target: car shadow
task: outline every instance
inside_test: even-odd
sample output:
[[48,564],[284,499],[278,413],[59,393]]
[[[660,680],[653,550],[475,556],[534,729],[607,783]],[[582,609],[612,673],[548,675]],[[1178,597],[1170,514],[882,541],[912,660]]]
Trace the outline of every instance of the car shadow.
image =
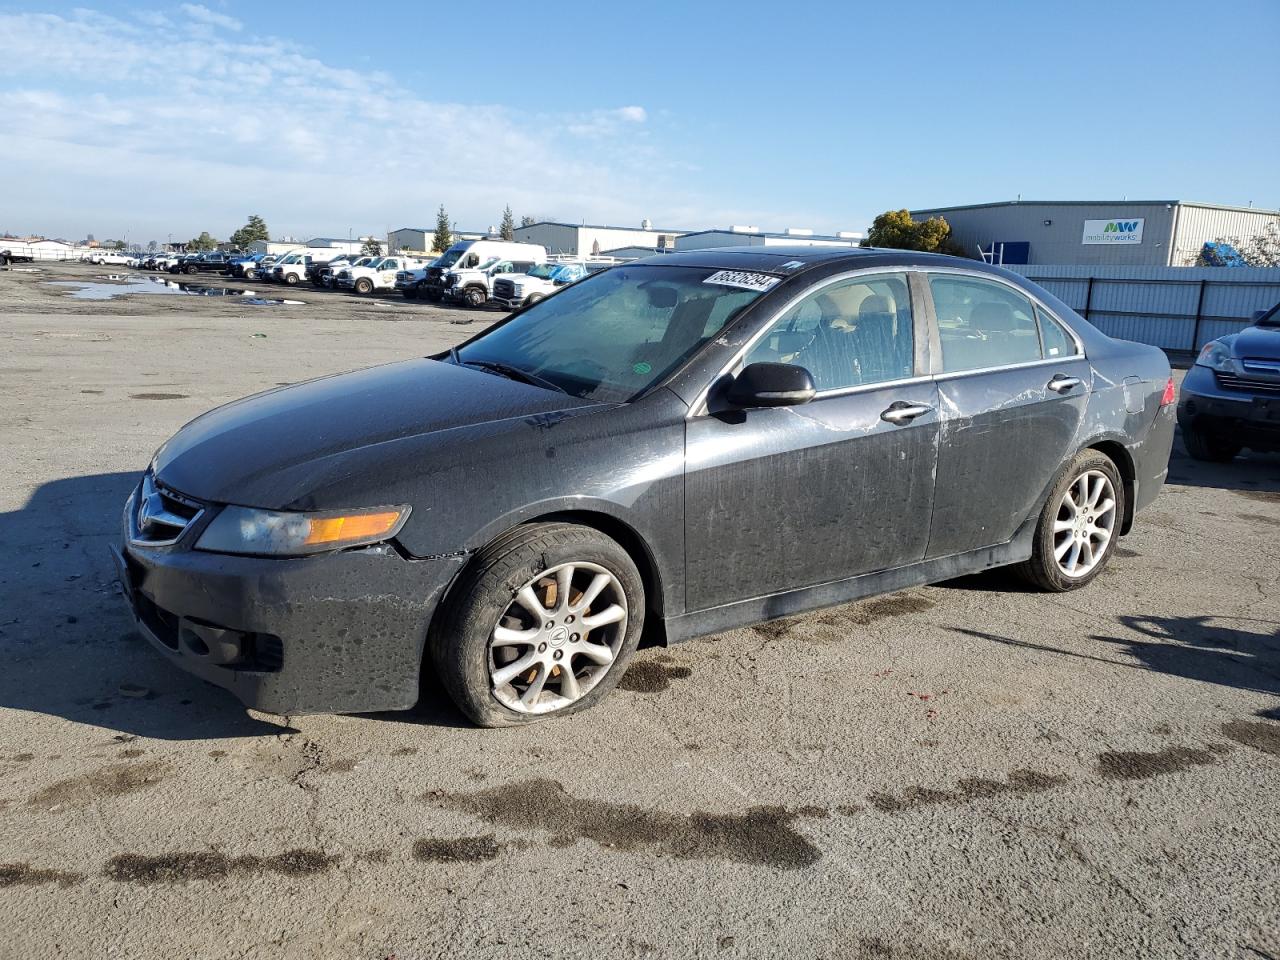
[[107,545],[117,540],[122,505],[139,477],[136,473],[108,473],[62,478],[39,486],[21,509],[0,513],[0,542],[6,545],[6,562],[0,577],[0,708],[50,716],[116,733],[117,741],[144,736],[168,741],[280,735],[291,731],[284,720],[269,722],[252,717],[231,694],[172,667],[138,635],[117,588]]
[[[1280,697],[1280,621],[1213,615],[1182,616],[1138,615],[1117,616],[1116,623],[1149,639],[1140,639],[1096,633],[1087,638],[1102,645],[1093,652],[1066,649],[1050,644],[1022,640],[988,631],[951,627],[954,632],[1021,649],[1151,671],[1245,691]],[[1262,711],[1261,716],[1280,714],[1280,706]]]
[[1179,428],[1170,457],[1168,483],[1174,485],[1223,489],[1233,491],[1251,499],[1280,503],[1280,454],[1245,451],[1228,463],[1216,463],[1194,460],[1188,454]]

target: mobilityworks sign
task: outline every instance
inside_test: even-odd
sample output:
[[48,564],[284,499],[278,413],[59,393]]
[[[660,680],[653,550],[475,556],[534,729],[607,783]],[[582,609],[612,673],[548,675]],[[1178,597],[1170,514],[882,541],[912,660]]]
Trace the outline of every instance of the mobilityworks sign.
[[1141,244],[1144,220],[1139,218],[1128,220],[1085,220],[1082,244]]

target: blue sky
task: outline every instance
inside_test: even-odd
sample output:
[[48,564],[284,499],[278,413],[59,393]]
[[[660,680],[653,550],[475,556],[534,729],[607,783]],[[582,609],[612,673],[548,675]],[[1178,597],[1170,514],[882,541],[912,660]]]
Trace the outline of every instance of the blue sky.
[[983,3],[733,2],[390,4],[374,15],[361,4],[207,2],[203,5],[106,3],[73,9],[70,4],[0,2],[0,230],[78,237],[185,238],[205,228],[223,238],[255,211],[280,235],[357,234],[431,223],[441,202],[464,229],[495,224],[507,202],[519,215],[693,229],[747,222],[765,228],[863,229],[881,210],[1011,199],[1192,199],[1280,208],[1280,3],[1270,0],[1219,5],[1175,2]]

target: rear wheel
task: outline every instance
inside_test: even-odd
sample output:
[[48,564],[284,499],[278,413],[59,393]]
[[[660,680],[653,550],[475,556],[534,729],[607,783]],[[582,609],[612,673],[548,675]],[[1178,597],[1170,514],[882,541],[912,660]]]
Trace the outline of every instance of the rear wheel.
[[1239,454],[1242,446],[1221,439],[1212,437],[1201,431],[1194,428],[1184,428],[1182,432],[1184,444],[1190,456],[1196,460],[1212,462],[1228,462]]
[[365,295],[372,293],[373,289],[373,282],[367,278],[361,278],[355,282],[354,287],[355,291],[360,294]]
[[563,523],[536,523],[514,529],[481,552],[457,585],[429,642],[432,658],[442,683],[463,712],[478,724],[487,727],[522,725],[555,716],[564,716],[594,705],[616,685],[638,644],[644,621],[644,592],[641,577],[629,555],[617,543],[592,528]]
[[1118,469],[1110,458],[1096,450],[1085,450],[1076,457],[1054,486],[1041,513],[1034,536],[1032,557],[1016,568],[1022,577],[1037,588],[1052,592],[1065,592],[1085,586],[1103,570],[1110,558],[1124,512],[1124,488]]

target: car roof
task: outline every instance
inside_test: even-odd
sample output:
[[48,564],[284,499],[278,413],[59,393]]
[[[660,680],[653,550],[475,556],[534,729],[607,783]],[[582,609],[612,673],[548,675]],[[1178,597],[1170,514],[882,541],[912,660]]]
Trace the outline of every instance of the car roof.
[[718,247],[661,254],[633,261],[637,265],[674,266],[757,271],[789,276],[814,268],[845,264],[850,269],[915,266],[956,267],[1008,277],[1010,273],[977,260],[923,252],[881,248],[786,245],[769,247],[753,246]]

